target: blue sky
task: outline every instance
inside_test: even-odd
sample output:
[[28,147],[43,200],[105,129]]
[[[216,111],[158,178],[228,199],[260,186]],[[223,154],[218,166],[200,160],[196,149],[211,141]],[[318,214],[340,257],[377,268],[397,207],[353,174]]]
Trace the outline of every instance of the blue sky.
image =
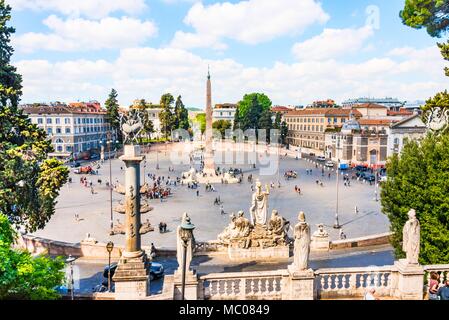
[[447,79],[443,74],[444,63],[435,45],[436,40],[429,37],[424,30],[415,30],[402,25],[399,15],[404,0],[327,0],[319,2],[314,0],[239,0],[217,1],[170,0],[80,0],[76,2],[65,0],[7,0],[13,7],[12,23],[17,31],[12,41],[16,50],[13,60],[24,77],[24,102],[67,101],[96,99],[103,102],[112,87],[118,89],[120,102],[128,106],[133,99],[142,98],[157,102],[161,94],[168,92],[181,96],[188,106],[204,107],[205,74],[209,63],[212,71],[214,103],[236,102],[247,92],[266,92],[275,104],[286,105],[308,104],[317,99],[333,98],[338,101],[359,96],[393,96],[405,100],[424,99],[447,87]]

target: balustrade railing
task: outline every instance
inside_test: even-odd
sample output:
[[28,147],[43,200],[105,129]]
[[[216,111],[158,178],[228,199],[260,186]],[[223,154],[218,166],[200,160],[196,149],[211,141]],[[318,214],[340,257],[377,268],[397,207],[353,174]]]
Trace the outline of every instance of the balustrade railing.
[[440,264],[436,265],[427,265],[423,266],[424,269],[426,273],[425,276],[426,281],[426,285],[428,284],[430,280],[430,276],[431,272],[435,272],[439,274],[440,276],[439,280],[440,284],[440,286],[443,286],[445,280],[449,279],[449,264]]
[[196,253],[203,253],[210,252],[221,251],[225,249],[225,246],[219,241],[209,241],[205,242],[195,242],[194,251]]
[[265,299],[274,300],[281,300],[283,289],[283,277],[288,275],[287,270],[278,270],[276,271],[252,272],[226,273],[222,273],[210,274],[200,277],[203,287],[205,299],[218,300],[250,300],[254,299],[261,300]]
[[395,278],[393,274],[394,273],[393,266],[384,266],[382,267],[346,268],[319,269],[315,271],[316,277],[315,283],[317,287],[318,296],[321,298],[348,297],[356,297],[363,296],[369,288],[375,288],[377,296],[391,296],[393,292]]

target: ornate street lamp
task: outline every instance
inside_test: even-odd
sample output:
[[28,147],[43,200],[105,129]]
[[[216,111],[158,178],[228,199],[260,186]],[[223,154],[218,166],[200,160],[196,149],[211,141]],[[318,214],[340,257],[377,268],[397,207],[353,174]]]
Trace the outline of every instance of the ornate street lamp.
[[185,288],[186,266],[186,259],[188,244],[191,239],[192,239],[193,235],[193,231],[195,227],[191,222],[189,216],[181,225],[181,230],[180,237],[182,241],[183,249],[183,255],[182,288],[182,292],[181,294],[182,300],[185,300]]
[[106,247],[108,254],[108,292],[111,292],[111,254],[113,250],[114,246],[114,243],[111,241],[109,241],[106,246]]
[[70,255],[69,256],[65,261],[70,267],[70,288],[71,300],[74,300],[74,285],[73,268],[73,263],[76,259]]

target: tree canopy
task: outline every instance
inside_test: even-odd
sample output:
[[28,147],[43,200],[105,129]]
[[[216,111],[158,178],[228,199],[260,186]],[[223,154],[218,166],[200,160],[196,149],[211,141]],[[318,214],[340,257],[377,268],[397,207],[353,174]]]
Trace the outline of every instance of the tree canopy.
[[107,100],[105,102],[106,114],[106,118],[110,125],[112,130],[113,130],[117,133],[118,137],[117,137],[120,142],[122,142],[122,136],[120,128],[120,123],[119,104],[117,99],[118,95],[117,91],[115,89],[111,89],[111,91],[109,95]]
[[12,223],[18,226],[23,226],[26,231],[32,232],[44,227],[46,223],[54,213],[56,201],[60,188],[66,183],[68,176],[68,169],[61,162],[54,159],[47,159],[48,153],[53,152],[53,148],[44,131],[38,128],[36,124],[32,124],[30,118],[17,107],[21,92],[20,76],[16,74],[15,68],[9,65],[9,60],[13,51],[9,44],[9,38],[14,29],[6,25],[10,18],[10,7],[0,0],[0,36],[1,40],[0,53],[0,184],[0,214],[6,215]]
[[[439,38],[446,34],[449,30],[449,2],[444,0],[406,0],[405,2],[404,9],[400,13],[403,23],[408,26],[418,29],[425,28],[430,36]],[[437,43],[444,59],[449,61],[449,41],[446,43]],[[449,68],[445,67],[445,72],[448,77],[449,75]]]
[[394,233],[392,243],[398,258],[405,256],[401,249],[402,229],[407,219],[407,212],[412,208],[416,210],[418,218],[421,224],[421,248],[419,260],[421,264],[428,264],[449,263],[449,183],[449,138],[448,134],[437,135],[429,134],[421,141],[410,141],[406,143],[400,155],[395,154],[387,161],[387,181],[382,185],[381,196],[382,211],[389,217],[392,232]]
[[48,299],[55,299],[59,298],[59,294],[55,291],[55,287],[62,285],[65,279],[64,266],[64,260],[61,258],[51,259],[44,256],[33,257],[28,251],[17,249],[13,249],[12,245],[15,241],[17,236],[6,216],[0,213],[0,300],[11,299],[37,299],[41,300]]
[[219,131],[222,137],[225,137],[226,130],[232,128],[232,124],[230,121],[221,119],[221,120],[214,121],[212,125],[213,129],[215,129]]

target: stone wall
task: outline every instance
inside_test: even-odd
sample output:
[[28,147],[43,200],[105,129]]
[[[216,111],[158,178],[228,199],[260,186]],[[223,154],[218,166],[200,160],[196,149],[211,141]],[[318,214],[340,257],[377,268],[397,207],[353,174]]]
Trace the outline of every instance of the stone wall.
[[339,249],[344,249],[358,247],[365,247],[377,245],[389,244],[392,233],[388,232],[389,233],[378,234],[374,235],[342,240],[331,241],[330,245],[330,249],[334,250]]
[[[17,246],[24,248],[34,254],[38,254],[47,253],[51,255],[55,255],[80,257],[96,259],[107,257],[106,244],[101,242],[91,243],[87,242],[71,243],[47,239],[30,235],[23,235],[19,237]],[[388,244],[392,233],[384,233],[364,237],[332,241],[330,243],[330,249],[334,250],[358,247],[366,247],[376,245]],[[222,254],[227,253],[227,248],[221,245],[216,241],[198,242],[195,247],[195,255]],[[168,248],[160,248],[156,250],[158,256],[176,256],[176,250]],[[120,258],[124,246],[115,246],[110,257],[114,259]],[[143,246],[143,249],[148,252],[151,251],[149,247]]]

